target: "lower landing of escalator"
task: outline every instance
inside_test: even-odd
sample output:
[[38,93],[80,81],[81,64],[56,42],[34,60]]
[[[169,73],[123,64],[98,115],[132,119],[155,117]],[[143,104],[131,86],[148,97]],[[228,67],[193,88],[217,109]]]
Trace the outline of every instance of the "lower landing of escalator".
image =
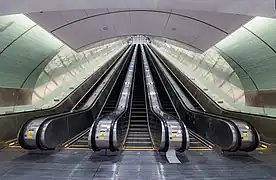
[[177,154],[179,159],[181,160],[181,164],[169,164],[162,154],[155,151],[130,151],[108,152],[106,155],[104,151],[96,152],[92,152],[89,150],[78,150],[73,149],[69,150],[65,150],[48,153],[31,153],[15,151],[0,151],[0,180],[20,179],[21,180],[40,179],[44,180],[53,179],[65,180],[66,179],[79,179],[83,180],[94,179],[116,179],[120,180],[129,179],[144,179],[157,180],[161,179],[165,180],[180,179],[213,179],[217,180],[222,179],[237,179],[250,180],[254,179],[263,180],[269,180],[276,179],[276,155],[264,156],[245,156],[231,157],[225,156],[214,151],[188,151],[184,153]]

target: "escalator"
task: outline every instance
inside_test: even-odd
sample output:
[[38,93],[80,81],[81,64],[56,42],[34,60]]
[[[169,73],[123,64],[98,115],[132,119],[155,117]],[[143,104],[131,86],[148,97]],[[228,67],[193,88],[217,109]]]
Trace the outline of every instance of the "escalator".
[[132,103],[130,113],[130,125],[126,141],[123,148],[125,150],[153,150],[153,145],[150,137],[147,120],[147,110],[145,98],[144,86],[142,67],[142,63],[141,50],[139,47],[138,52],[137,61],[134,81],[134,89],[132,99]]
[[[146,54],[149,61],[150,68],[152,73],[153,79],[156,85],[159,98],[163,111],[168,113],[180,119],[181,119],[176,110],[166,89],[159,74],[161,72],[158,72],[155,64],[154,63],[152,58],[149,53],[147,49],[146,50]],[[190,143],[189,150],[210,150],[213,148],[213,144],[204,139],[199,136],[195,133],[190,130],[189,133],[190,139]]]
[[[171,76],[175,81],[178,86],[185,95],[194,108],[193,110],[195,110],[205,112],[207,111],[206,108],[203,107],[191,93],[188,89],[188,88],[184,86],[180,79],[179,79],[175,73],[178,71],[175,71],[173,72],[164,61],[160,61],[162,62],[164,66],[167,66],[168,71]],[[267,149],[270,145],[271,144],[261,141],[256,149],[257,150],[263,150]],[[236,116],[228,116],[231,118],[235,119],[239,119],[242,117],[240,117],[237,114],[243,115],[241,114],[243,113],[233,112],[233,114],[236,114]],[[248,115],[251,116],[255,116],[253,115]],[[246,114],[243,114],[244,115],[246,116]],[[231,112],[229,111],[228,111],[226,112]],[[230,113],[229,113],[227,114],[232,114]],[[240,118],[236,118],[238,117]]]
[[[100,76],[86,93],[85,93],[71,110],[71,112],[82,110],[89,107],[90,106],[86,106],[86,105],[88,101],[95,91],[97,87],[101,84],[103,80],[115,65],[116,64],[116,60],[113,64],[111,64],[109,68]],[[18,142],[17,138],[6,142],[5,141],[5,146],[8,148],[16,149],[20,149],[21,147]],[[83,136],[81,140],[79,140],[77,145],[75,146],[78,147],[83,148],[85,145],[84,145],[87,140],[87,136]],[[87,147],[87,142],[86,144]]]
[[194,104],[189,101],[193,99],[193,96],[189,93],[187,91],[174,75],[174,73],[170,70],[156,51],[151,49],[153,47],[146,46],[151,55],[157,68],[163,83],[167,90],[167,91],[171,98],[173,104],[178,113],[179,117],[184,121],[188,128],[200,136],[199,137],[206,139],[222,149],[222,151],[246,151],[246,152],[255,150],[258,146],[259,142],[259,137],[258,133],[254,127],[249,123],[238,119],[225,117],[210,113],[205,112],[204,109],[192,108],[187,104]]
[[[130,58],[125,61],[127,61],[122,69],[110,94],[109,94],[107,99],[104,105],[96,119],[109,113],[113,111],[115,108],[118,102],[119,95],[127,72],[127,68],[128,68],[130,62]],[[69,141],[69,142],[64,143],[64,147],[65,147],[68,149],[88,149],[88,143],[89,129],[86,130],[76,137],[70,140]]]
[[[164,60],[160,61],[166,66],[169,71],[170,75],[175,79],[175,81],[185,94],[185,95],[189,100],[196,110],[203,111],[223,116],[229,118],[236,119],[240,119],[252,123],[259,132],[261,136],[261,140],[257,150],[264,150],[268,148],[271,144],[264,141],[269,141],[276,138],[267,138],[271,135],[265,135],[268,131],[263,127],[268,127],[274,124],[275,118],[267,116],[255,114],[250,114],[250,113],[230,111],[222,108],[211,98],[201,89],[197,87],[197,85],[193,83],[190,79],[183,74],[167,60],[160,53],[156,52]],[[260,126],[260,121],[263,126]]]
[[0,148],[19,148],[17,140],[17,134],[20,128],[28,121],[35,119],[39,117],[48,117],[56,115],[61,113],[68,112],[74,109],[73,106],[78,103],[78,100],[83,96],[86,91],[89,91],[89,87],[93,86],[101,77],[101,76],[106,74],[112,67],[127,49],[127,45],[119,52],[107,62],[103,65],[82,83],[78,86],[74,88],[70,94],[69,94],[56,105],[48,109],[30,111],[22,112],[16,112],[9,114],[1,115],[0,119],[10,122],[2,127],[2,128],[13,126],[12,130],[8,132],[3,140],[4,142],[0,142]]
[[[156,96],[155,86],[153,82],[145,54],[143,46],[137,45],[130,64],[123,86],[119,95],[119,99],[118,103],[113,111],[95,120],[90,129],[89,136],[89,146],[93,151],[108,150],[112,151],[123,150],[158,150],[161,152],[174,151],[178,151],[182,152],[186,150],[189,142],[189,138],[187,129],[183,122],[167,113],[160,110],[160,106],[157,102],[158,96]],[[170,136],[174,136],[171,139]]]
[[89,128],[93,122],[93,121],[100,113],[104,104],[105,104],[107,97],[118,78],[121,71],[126,64],[127,60],[133,52],[134,48],[133,46],[129,46],[121,55],[118,59],[113,65],[109,67],[108,72],[102,75],[102,77],[97,79],[97,83],[89,89],[91,90],[85,94],[87,97],[84,96],[79,102],[80,105],[74,106],[77,110],[65,113],[55,115],[47,117],[43,117],[28,121],[21,129],[18,135],[19,142],[21,146],[25,149],[39,149],[43,150],[54,149],[58,146],[62,145],[62,147],[68,147],[74,143],[76,143],[74,148],[82,148],[87,147],[87,129],[85,133],[85,129]]

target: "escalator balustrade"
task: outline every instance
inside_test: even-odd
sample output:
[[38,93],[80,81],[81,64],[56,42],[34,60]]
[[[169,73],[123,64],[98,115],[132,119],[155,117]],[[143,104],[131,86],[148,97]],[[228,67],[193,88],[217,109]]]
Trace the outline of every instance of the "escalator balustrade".
[[145,98],[144,85],[142,68],[142,64],[141,49],[139,48],[137,59],[137,62],[135,76],[134,88],[133,92],[131,109],[130,116],[130,124],[127,137],[123,149],[126,150],[154,150],[150,135],[149,133],[147,117],[147,108]]

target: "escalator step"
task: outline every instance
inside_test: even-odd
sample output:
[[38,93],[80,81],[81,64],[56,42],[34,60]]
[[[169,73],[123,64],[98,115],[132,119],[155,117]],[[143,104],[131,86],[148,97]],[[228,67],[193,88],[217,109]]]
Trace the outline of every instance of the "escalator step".
[[71,149],[69,148],[74,148],[87,149],[88,147],[87,143],[86,145],[74,145],[76,144],[72,145],[69,147],[67,148]]
[[131,118],[140,118],[143,119],[148,117],[144,115],[143,115],[132,115]]
[[131,122],[130,127],[131,128],[146,128],[149,126],[146,124],[132,124]]
[[126,139],[130,141],[135,140],[150,140],[150,139],[149,135],[148,137],[145,137],[141,136],[143,137],[138,136],[136,137],[129,137]]
[[140,141],[142,142],[134,141],[128,141],[130,142],[126,142],[126,146],[152,146],[152,143],[147,141],[144,142]]
[[129,132],[128,136],[131,137],[135,136],[144,137],[149,137],[149,134],[146,132]]
[[134,128],[130,127],[129,131],[132,132],[148,132],[148,129],[146,128]]
[[139,121],[131,120],[131,124],[135,124],[136,125],[140,124],[144,125],[148,125],[147,121],[141,120]]
[[123,150],[132,151],[151,151],[155,150],[152,146],[146,147],[135,147],[127,146],[123,148]]

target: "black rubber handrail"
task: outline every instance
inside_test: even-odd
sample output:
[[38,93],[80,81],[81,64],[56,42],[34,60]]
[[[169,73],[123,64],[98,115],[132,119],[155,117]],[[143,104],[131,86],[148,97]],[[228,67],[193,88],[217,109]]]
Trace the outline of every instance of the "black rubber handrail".
[[[96,134],[96,130],[99,122],[105,117],[110,116],[112,112],[110,113],[109,113],[103,116],[96,119],[92,125],[91,140],[91,147],[93,151],[98,151],[101,149],[97,148],[95,138]],[[133,45],[132,48],[129,52],[129,53],[126,58],[126,60],[124,64],[122,69],[120,71],[116,80],[116,83],[118,79],[123,69],[128,67],[127,64],[129,65],[131,60],[130,57],[133,53],[135,47]],[[109,146],[111,151],[115,151],[114,145],[109,142]],[[106,99],[107,101],[111,93],[114,89],[113,88],[114,88],[116,84],[115,82],[108,96]],[[110,135],[112,131],[112,136],[113,134],[113,130],[112,128],[114,127],[111,127],[110,130]],[[110,140],[110,137],[109,138]]]
[[[183,121],[182,121],[178,118],[177,118],[166,112],[165,113],[172,118],[177,120],[181,127],[182,131],[182,144],[180,149],[179,150],[180,152],[184,152],[186,150],[187,142],[186,131],[185,131],[186,129],[184,124]],[[155,65],[153,63],[153,58],[151,54],[148,50],[145,45],[143,45],[146,53],[149,59],[150,65],[151,63],[153,67],[154,65],[155,70],[158,74],[160,80],[163,85],[164,85]],[[159,99],[159,104],[161,104],[160,100]]]
[[[227,117],[219,116],[219,115],[206,112],[196,111],[189,109],[184,103],[183,106],[189,113],[194,114],[198,114],[200,116],[206,116],[219,119],[227,122],[232,125],[235,129],[238,137],[238,145],[235,149],[231,150],[234,152],[239,150],[241,146],[241,135],[239,129],[235,123],[231,119]],[[156,51],[149,46],[149,48],[151,48],[152,52],[155,53],[156,57],[158,57],[159,58],[161,63],[165,66],[170,73],[172,73],[170,69],[168,69],[168,68],[161,59],[158,53]],[[180,98],[178,93],[174,93],[179,97],[177,98]],[[167,82],[173,87],[170,81]],[[190,116],[191,118],[191,115]]]
[[[44,116],[28,120],[29,121],[26,121],[20,129],[18,135],[18,141],[21,147],[25,149],[33,149],[35,148],[30,148],[30,146],[26,145],[24,141],[24,135],[26,128],[27,125],[32,121],[39,118],[45,118],[45,119],[41,125],[40,123],[40,126],[37,132],[39,132],[41,133],[42,130],[41,129],[43,126],[45,124],[53,119],[58,118],[75,114],[82,113],[89,111],[91,109],[92,103],[87,109],[79,110],[81,111],[70,112],[60,113],[48,116]],[[108,73],[113,65],[115,65],[118,61],[127,51],[130,47],[130,46],[124,50],[120,55],[113,63],[111,67],[105,72]],[[37,147],[42,149],[43,150],[45,149],[38,143],[37,146]],[[36,134],[36,137],[40,137],[40,135],[41,134]],[[35,140],[38,142],[39,142],[41,141],[37,139]]]
[[[162,117],[158,114],[152,109],[152,106],[150,106],[150,109],[153,114],[155,117],[156,118],[163,123],[165,131],[165,144],[164,149],[161,150],[160,148],[159,151],[164,151],[164,152],[168,151],[169,147],[169,133],[167,121],[162,118],[164,117]],[[143,77],[145,77],[145,70],[143,65],[142,64],[143,76]],[[145,82],[145,78],[144,78],[143,79],[144,84],[146,84]],[[148,93],[145,92],[147,96],[148,96]],[[159,105],[160,103],[159,99],[158,97]],[[146,90],[148,91],[147,87]],[[156,87],[155,88],[156,90]]]
[[[116,122],[119,121],[126,112],[128,109],[130,104],[129,103],[131,102],[129,98],[129,101],[127,102],[127,106],[123,113],[118,117],[114,118],[111,123],[109,138],[109,143],[110,151],[114,152],[115,151],[118,149],[114,148],[113,137],[113,133],[114,127]],[[136,55],[135,59],[136,57],[136,62],[134,66],[134,69],[133,74],[131,91],[132,91],[134,84],[136,70],[137,60],[137,54],[139,46],[138,45]],[[119,100],[121,97],[123,92],[121,92],[120,95]],[[120,90],[123,91],[123,90],[124,89]],[[130,61],[131,63],[131,58]]]

